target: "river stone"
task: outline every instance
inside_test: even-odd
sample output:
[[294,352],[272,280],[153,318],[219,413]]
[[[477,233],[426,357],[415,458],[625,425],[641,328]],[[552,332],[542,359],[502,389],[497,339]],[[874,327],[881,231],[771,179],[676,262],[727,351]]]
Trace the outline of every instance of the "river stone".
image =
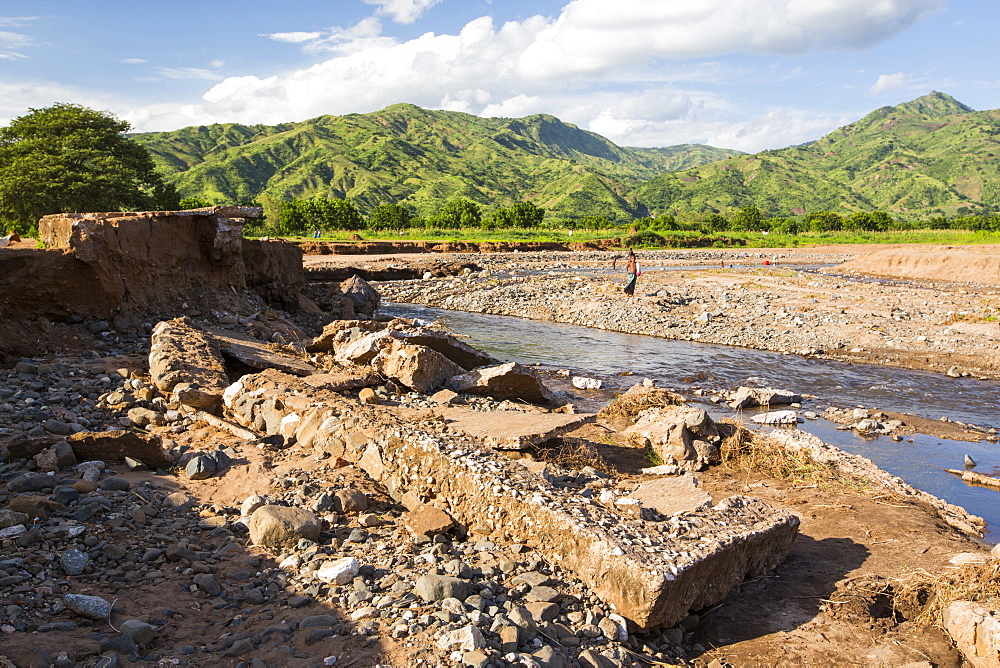
[[30,473],[19,476],[8,482],[7,487],[7,491],[12,493],[35,492],[50,488],[54,488],[57,484],[59,479],[55,476],[50,474],[34,474]]
[[42,647],[34,647],[26,653],[18,657],[12,665],[18,668],[48,668],[54,665],[50,656]]
[[98,488],[102,490],[113,491],[127,491],[130,489],[131,485],[127,479],[117,476],[111,476],[102,480],[98,484]]
[[367,510],[369,503],[368,497],[362,491],[351,489],[340,489],[335,494],[334,508],[338,513],[357,512]]
[[111,604],[102,598],[97,596],[84,595],[80,594],[66,594],[63,601],[68,609],[77,614],[92,620],[99,620],[106,619],[110,616],[112,608]]
[[470,624],[464,627],[447,632],[441,635],[437,642],[439,649],[447,651],[454,650],[459,650],[465,652],[481,649],[486,646],[485,639],[481,631],[477,627]]
[[358,574],[360,567],[359,561],[352,557],[347,557],[334,561],[326,561],[316,572],[316,577],[325,582],[331,582],[338,585],[344,585],[351,581]]
[[321,523],[312,513],[300,508],[271,505],[264,505],[254,511],[247,522],[252,542],[259,546],[287,547],[294,548],[302,537],[316,542],[320,537]]
[[425,574],[416,580],[414,592],[426,602],[439,601],[449,598],[453,598],[463,601],[471,594],[471,588],[469,583],[458,578],[431,574]]
[[130,637],[133,641],[139,645],[144,645],[152,641],[155,636],[155,627],[145,622],[135,619],[130,619],[123,622],[120,626],[120,632],[124,635]]
[[303,618],[299,625],[299,629],[316,628],[329,628],[334,626],[337,622],[333,616],[327,615],[314,615]]
[[86,554],[76,549],[70,549],[63,552],[60,556],[60,566],[67,575],[74,576],[82,574],[90,561],[90,557]]
[[211,478],[218,472],[219,468],[217,461],[213,458],[207,455],[199,455],[192,458],[187,464],[185,468],[185,475],[192,480],[199,480]]
[[221,586],[216,580],[212,574],[206,573],[200,573],[202,574],[195,575],[192,581],[195,586],[210,596],[219,596],[223,591]]
[[5,529],[10,527],[24,524],[29,518],[29,514],[22,512],[18,512],[7,509],[0,509],[0,529]]

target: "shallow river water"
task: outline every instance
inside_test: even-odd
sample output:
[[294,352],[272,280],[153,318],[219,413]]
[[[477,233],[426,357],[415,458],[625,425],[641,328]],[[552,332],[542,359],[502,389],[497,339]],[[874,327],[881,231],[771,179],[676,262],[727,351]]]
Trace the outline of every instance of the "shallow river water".
[[[700,373],[713,377],[717,384],[734,388],[740,385],[768,386],[819,396],[818,401],[806,405],[806,409],[819,409],[831,404],[842,408],[856,406],[910,413],[936,419],[942,417],[982,427],[1000,426],[1000,382],[950,378],[942,374],[869,365],[849,364],[727,346],[680,341],[605,331],[553,322],[443,310],[407,304],[384,304],[382,313],[427,321],[440,320],[475,346],[503,359],[568,368],[607,377],[629,370],[638,378],[649,377],[668,388],[684,388],[683,379]],[[800,423],[799,427],[844,450],[864,456],[918,488],[965,508],[989,522],[988,542],[1000,541],[1000,491],[968,486],[942,468],[963,469],[963,456],[968,453],[978,464],[975,470],[990,475],[1000,474],[1000,444],[953,441],[919,434],[897,443],[887,438],[861,438],[852,431],[840,431],[829,421],[821,419]],[[708,411],[721,418],[729,408],[711,404]]]

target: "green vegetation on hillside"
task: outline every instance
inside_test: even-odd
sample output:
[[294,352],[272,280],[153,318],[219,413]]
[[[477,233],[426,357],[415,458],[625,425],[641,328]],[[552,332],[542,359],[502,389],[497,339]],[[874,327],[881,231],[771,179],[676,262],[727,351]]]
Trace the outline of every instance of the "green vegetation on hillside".
[[679,215],[728,211],[754,205],[770,216],[800,215],[810,211],[835,211],[844,215],[859,211],[885,210],[894,217],[913,220],[935,216],[959,216],[1000,210],[1000,110],[977,112],[945,94],[934,92],[896,107],[884,107],[809,144],[730,158],[688,170],[656,176],[629,193],[627,197],[645,206],[651,215],[670,213]]
[[517,119],[483,118],[458,112],[434,111],[399,103],[374,113],[327,116],[276,126],[221,125],[192,127],[170,132],[136,134],[133,138],[148,148],[168,179],[183,195],[214,203],[299,199],[318,196],[349,200],[366,215],[382,204],[404,205],[419,217],[432,217],[447,200],[465,198],[490,211],[528,201],[558,217],[578,218],[599,215],[622,223],[644,213],[625,193],[664,170],[686,168],[733,155],[739,152],[700,145],[645,149],[619,147],[603,137],[542,114]]

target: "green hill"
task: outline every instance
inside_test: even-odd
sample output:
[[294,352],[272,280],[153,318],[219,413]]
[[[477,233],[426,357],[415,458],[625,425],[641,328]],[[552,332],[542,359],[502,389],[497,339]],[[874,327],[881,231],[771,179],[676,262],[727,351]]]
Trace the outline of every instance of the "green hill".
[[653,215],[688,212],[724,212],[752,204],[770,215],[789,215],[822,210],[845,212],[882,209],[899,218],[910,219],[932,215],[959,215],[1000,208],[1000,110],[978,112],[942,93],[934,92],[896,107],[884,107],[817,140],[804,145],[734,157],[682,171],[658,175],[625,195]]
[[183,195],[221,202],[245,201],[266,195],[280,199],[321,195],[352,199],[364,213],[379,203],[397,202],[412,205],[421,216],[431,214],[448,198],[462,196],[488,206],[506,206],[525,199],[563,216],[605,215],[616,220],[643,213],[626,194],[650,178],[669,170],[689,168],[740,153],[697,144],[654,149],[620,147],[601,136],[543,114],[516,119],[484,118],[458,112],[432,111],[401,103],[373,113],[328,116],[274,126],[229,124],[183,128],[174,132],[140,133],[133,137],[149,149],[161,170]]

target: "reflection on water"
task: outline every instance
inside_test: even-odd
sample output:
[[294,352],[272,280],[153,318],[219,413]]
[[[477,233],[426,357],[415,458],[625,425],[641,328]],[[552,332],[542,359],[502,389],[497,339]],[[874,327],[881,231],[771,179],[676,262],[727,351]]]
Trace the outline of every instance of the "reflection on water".
[[[680,387],[682,378],[703,373],[733,387],[743,384],[775,387],[820,396],[819,405],[862,406],[938,418],[942,417],[982,427],[995,426],[1000,419],[1000,383],[966,378],[953,379],[941,374],[868,365],[848,364],[732,347],[609,332],[572,325],[438,309],[406,304],[384,304],[382,311],[388,314],[428,321],[439,320],[468,339],[469,343],[503,359],[565,367],[607,376],[625,371],[655,379],[666,387]],[[987,520],[994,532],[1000,531],[1000,492],[967,486],[942,468],[962,468],[963,455],[968,452],[978,464],[977,470],[989,474],[1000,466],[1000,445],[959,442],[919,435],[912,442],[861,438],[826,421],[817,419],[799,426],[832,444],[871,459],[879,466],[919,488],[964,507]]]

